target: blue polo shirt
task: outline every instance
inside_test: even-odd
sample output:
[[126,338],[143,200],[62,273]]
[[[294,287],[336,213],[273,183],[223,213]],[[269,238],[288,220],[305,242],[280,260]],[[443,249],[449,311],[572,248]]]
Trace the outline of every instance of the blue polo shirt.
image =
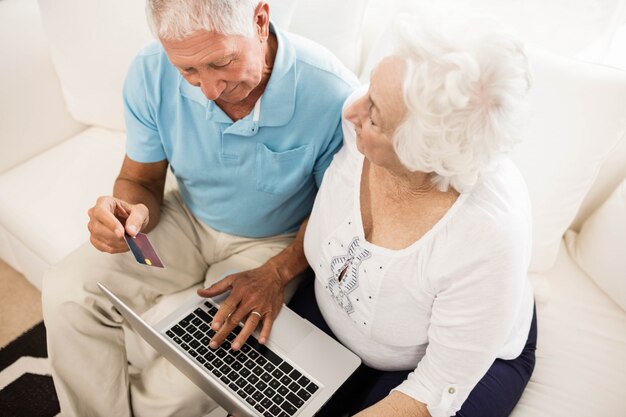
[[273,70],[257,111],[234,123],[214,102],[207,99],[198,87],[191,86],[170,63],[161,45],[156,41],[146,46],[131,64],[124,87],[125,116],[127,129],[127,154],[132,160],[145,163],[167,160],[177,180],[182,197],[193,214],[204,223],[217,230],[240,236],[259,238],[296,231],[311,209],[324,173],[342,143],[341,110],[344,101],[358,83],[356,77],[326,49],[301,37],[271,28],[279,40]]

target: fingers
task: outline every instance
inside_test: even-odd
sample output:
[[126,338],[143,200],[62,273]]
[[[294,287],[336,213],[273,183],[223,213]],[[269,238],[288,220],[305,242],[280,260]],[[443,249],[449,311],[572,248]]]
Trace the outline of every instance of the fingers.
[[243,344],[244,344],[260,323],[262,318],[259,315],[250,313],[242,329],[239,334],[232,343],[231,347],[234,350],[239,350]]
[[135,237],[139,231],[143,229],[148,223],[149,219],[149,215],[148,210],[146,206],[142,204],[130,205],[124,202],[120,201],[121,205],[128,214],[125,224],[125,230],[130,236]]
[[90,237],[90,243],[97,249],[103,252],[113,254],[122,253],[128,251],[128,247],[125,243],[119,242],[115,242],[107,243],[107,241],[100,240],[92,235]]
[[[231,348],[238,351],[247,340],[261,322],[261,316],[257,314],[248,314],[246,318],[238,319],[235,312],[223,323],[220,330],[213,336],[209,345],[210,348],[215,349],[220,346],[229,334],[237,327],[240,322],[243,322],[244,324],[236,339],[232,341]],[[242,310],[241,308],[236,311]]]
[[266,315],[263,320],[263,325],[259,338],[259,343],[264,344],[266,343],[270,335],[274,320],[271,315]]
[[100,197],[97,201],[95,206],[88,211],[89,217],[88,229],[90,232],[90,240],[94,247],[101,251],[111,253],[119,253],[128,250],[123,238],[124,230],[121,222],[114,214],[116,206],[114,197]]
[[[238,306],[241,299],[234,294],[231,294],[221,305],[214,317],[211,327],[213,330],[218,331],[221,329],[222,325],[226,324],[230,316],[234,313]],[[235,320],[235,316],[229,322],[239,323]],[[235,326],[230,326],[231,331]]]
[[102,196],[97,199],[95,206],[88,211],[89,218],[88,229],[90,232],[90,241],[94,247],[101,251],[111,253],[119,253],[129,251],[123,236],[125,231],[134,238],[140,230],[148,224],[149,218],[149,212],[146,206],[142,204],[130,204],[122,200],[109,196]]
[[117,204],[114,198],[105,196],[106,197],[99,197],[94,207],[89,210],[89,215],[91,220],[104,226],[104,229],[112,231],[117,236],[122,239],[124,232],[123,225],[115,215]]
[[114,210],[114,214],[118,219],[123,220],[123,224],[129,215],[131,210],[129,204],[121,200],[117,199],[114,198],[116,206],[115,206]]
[[206,289],[198,291],[198,295],[205,297],[211,297],[231,290],[230,295],[222,304],[215,316],[211,327],[216,333],[211,340],[209,346],[214,349],[219,346],[239,323],[243,323],[242,329],[231,343],[231,347],[235,350],[239,349],[258,326],[263,322],[259,342],[264,344],[269,336],[274,320],[282,305],[284,293],[284,287],[281,280],[272,276],[264,267],[228,276],[219,282]]
[[197,290],[197,294],[202,297],[213,297],[217,295],[221,294],[231,289],[232,289],[232,276],[229,276],[219,281],[207,288]]

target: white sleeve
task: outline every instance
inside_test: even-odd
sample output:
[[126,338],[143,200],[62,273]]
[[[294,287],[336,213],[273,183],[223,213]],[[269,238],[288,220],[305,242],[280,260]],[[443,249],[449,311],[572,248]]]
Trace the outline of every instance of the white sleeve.
[[475,233],[468,233],[463,245],[456,245],[453,251],[440,251],[448,258],[436,261],[438,276],[431,279],[435,296],[432,308],[426,353],[416,368],[396,390],[426,404],[432,417],[450,417],[460,409],[472,390],[486,373],[496,358],[497,354],[509,335],[521,302],[525,283],[528,263],[526,237],[521,230],[509,227],[504,230],[493,227],[481,231],[477,237]]

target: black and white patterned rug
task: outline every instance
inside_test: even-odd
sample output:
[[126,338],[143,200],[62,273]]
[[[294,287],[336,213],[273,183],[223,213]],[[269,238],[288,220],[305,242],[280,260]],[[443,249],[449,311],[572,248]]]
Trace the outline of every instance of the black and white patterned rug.
[[0,350],[0,417],[53,417],[59,415],[60,410],[50,371],[46,346],[46,334],[44,324],[41,322]]

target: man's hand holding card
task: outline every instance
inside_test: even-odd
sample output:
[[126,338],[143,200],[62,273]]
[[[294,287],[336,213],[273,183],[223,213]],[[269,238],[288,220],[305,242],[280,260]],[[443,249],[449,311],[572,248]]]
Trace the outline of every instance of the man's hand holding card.
[[122,253],[129,250],[129,246],[124,238],[125,234],[135,237],[148,223],[149,217],[149,212],[147,207],[143,204],[130,204],[120,199],[110,196],[102,196],[97,199],[95,206],[88,210],[89,219],[88,228],[90,232],[90,241],[95,248],[103,252],[112,253]]

